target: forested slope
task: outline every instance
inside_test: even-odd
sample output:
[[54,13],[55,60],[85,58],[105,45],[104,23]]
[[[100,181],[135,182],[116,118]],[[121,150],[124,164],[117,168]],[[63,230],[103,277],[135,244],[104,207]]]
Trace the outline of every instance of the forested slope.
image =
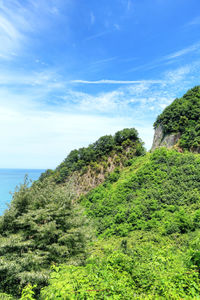
[[65,183],[72,175],[75,179],[76,184],[75,188],[80,194],[88,191],[104,181],[105,177],[117,167],[123,168],[127,161],[133,157],[143,155],[145,151],[143,143],[139,137],[137,131],[133,128],[126,128],[117,132],[116,132],[114,136],[108,135],[100,137],[95,143],[91,144],[87,147],[85,147],[71,151],[61,164],[53,171],[48,169],[46,172],[42,173],[39,180],[42,181],[46,178],[51,178],[58,184]]
[[158,116],[156,121],[154,124],[154,128],[156,128],[160,125],[163,131],[163,136],[174,133],[180,133],[181,136],[179,142],[179,146],[183,149],[187,149],[193,151],[200,152],[200,86],[197,86],[187,91],[187,92],[183,97],[175,99],[172,104],[165,108],[163,112]]
[[54,170],[48,170],[29,188],[26,181],[15,193],[9,210],[0,219],[0,290],[4,299],[19,297],[24,286],[21,299],[164,299],[200,299],[200,155],[193,152],[199,152],[200,96],[200,87],[198,86],[189,91],[181,98],[176,100],[159,115],[154,125],[157,129],[160,125],[164,134],[180,133],[176,147],[172,149],[160,148],[151,153],[146,153],[135,129],[125,129],[112,136],[104,136],[88,147],[72,151],[62,163]]
[[[58,168],[54,171],[47,170],[47,172],[41,175],[40,179],[29,186],[27,179],[15,192],[10,207],[0,219],[0,291],[16,297],[20,296],[22,288],[29,283],[37,285],[35,291],[38,298],[40,288],[47,284],[51,267],[58,264],[63,263],[74,265],[83,265],[88,254],[87,249],[87,245],[93,235],[91,228],[92,224],[83,213],[84,208],[77,203],[77,199],[78,195],[85,193],[93,187],[104,181],[111,171],[117,168],[118,172],[123,169],[126,164],[130,163],[130,158],[143,155],[145,152],[143,144],[139,138],[136,130],[134,128],[121,130],[113,136],[104,136],[87,148],[72,151]],[[89,185],[91,179],[94,181]]]
[[87,216],[94,222],[99,241],[94,242],[89,249],[90,255],[84,267],[72,267],[62,266],[54,270],[50,281],[50,285],[41,292],[41,299],[153,299],[199,299],[200,291],[200,198],[200,156],[190,153],[181,154],[175,151],[162,148],[152,153],[134,160],[131,165],[120,172],[113,172],[105,182],[85,196],[81,197],[80,202],[85,208]]

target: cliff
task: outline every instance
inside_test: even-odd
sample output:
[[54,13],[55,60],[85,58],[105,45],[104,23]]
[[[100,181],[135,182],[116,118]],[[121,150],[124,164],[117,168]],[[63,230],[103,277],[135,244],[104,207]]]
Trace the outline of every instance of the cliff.
[[156,121],[154,124],[155,133],[153,142],[152,149],[153,150],[158,147],[164,146],[168,148],[172,147],[178,143],[179,148],[193,152],[200,153],[200,86],[197,86],[187,91],[181,98],[175,99],[169,106],[165,108],[163,112],[158,116]]
[[74,187],[77,196],[79,196],[86,193],[100,184],[116,169],[123,169],[126,165],[130,164],[132,159],[145,154],[145,150],[136,130],[133,128],[126,128],[117,132],[114,136],[110,135],[104,136],[86,148],[81,148],[77,150],[72,150],[62,163],[54,170],[48,170],[44,173],[41,174],[39,181],[42,181],[49,177],[57,184],[66,185],[73,177]]
[[182,134],[178,133],[165,134],[163,130],[162,125],[159,125],[155,130],[152,147],[151,149],[152,151],[156,149],[157,148],[162,147],[171,148],[177,144]]

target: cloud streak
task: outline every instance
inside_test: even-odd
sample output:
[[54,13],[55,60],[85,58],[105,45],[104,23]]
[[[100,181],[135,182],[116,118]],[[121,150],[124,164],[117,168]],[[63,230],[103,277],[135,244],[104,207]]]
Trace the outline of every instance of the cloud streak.
[[188,54],[198,52],[196,51],[200,50],[200,43],[198,40],[198,42],[175,52],[173,52],[167,55],[163,56],[158,59],[157,59],[145,64],[137,66],[126,71],[126,73],[129,73],[141,70],[149,70],[153,69],[169,64],[177,63],[179,60],[179,59]]
[[200,16],[199,16],[195,18],[186,24],[185,27],[189,27],[193,26],[200,25]]
[[83,84],[120,84],[124,85],[137,84],[141,84],[145,83],[152,84],[163,84],[163,81],[161,80],[109,80],[103,79],[101,80],[92,81],[86,80],[73,80],[69,81],[72,83]]
[[[100,92],[95,95],[74,89],[54,70],[47,69],[45,72],[30,74],[28,78],[25,76],[13,76],[10,80],[7,72],[7,80],[14,85],[16,79],[17,85],[27,84],[28,89],[19,89],[7,88],[4,86],[3,75],[0,74],[0,82],[2,86],[0,90],[0,126],[6,129],[0,132],[0,138],[3,142],[0,154],[6,160],[6,165],[1,164],[1,167],[31,167],[39,168],[54,167],[61,162],[68,152],[74,148],[85,146],[98,138],[102,135],[115,132],[125,127],[134,127],[139,131],[140,135],[146,142],[147,150],[151,147],[153,132],[152,124],[157,114],[176,97],[178,93],[183,93],[184,89],[190,87],[192,79],[191,74],[195,75],[199,74],[200,66],[197,64],[169,70],[163,73],[159,81],[152,80],[144,81],[129,81],[114,88],[109,92]],[[31,82],[35,76],[35,86],[31,88]],[[113,86],[112,80],[105,83]],[[31,155],[31,165],[29,160]],[[8,166],[8,160],[11,164]],[[50,98],[50,103],[47,103]]]
[[[22,5],[20,1],[14,0],[0,0],[0,35],[1,39],[0,48],[0,58],[8,60],[14,57],[22,55],[24,50],[31,42],[32,35],[38,32],[39,29],[40,33],[52,20],[52,18],[56,18],[59,14],[59,9],[54,5],[55,1],[46,0],[40,1],[33,1],[31,0],[25,1]],[[62,0],[58,2],[61,4],[64,1]]]
[[85,39],[85,41],[89,41],[103,36],[108,34],[112,31],[109,30],[105,30],[107,31],[103,31],[90,36]]
[[197,43],[185,48],[178,51],[170,54],[164,57],[163,60],[168,60],[175,59],[187,54],[195,51],[200,48],[200,42]]

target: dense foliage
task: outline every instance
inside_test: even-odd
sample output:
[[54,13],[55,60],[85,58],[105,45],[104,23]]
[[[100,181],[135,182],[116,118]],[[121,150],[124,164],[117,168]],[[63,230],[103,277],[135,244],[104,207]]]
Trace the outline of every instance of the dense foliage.
[[133,128],[126,128],[117,132],[114,136],[110,135],[107,135],[100,138],[94,143],[87,147],[79,148],[81,149],[71,151],[64,161],[57,167],[55,171],[49,170],[49,169],[45,172],[41,174],[40,179],[41,181],[45,178],[50,176],[54,178],[57,183],[63,182],[75,171],[79,171],[88,166],[92,162],[96,163],[101,160],[104,160],[106,156],[110,155],[112,151],[114,152],[118,152],[122,151],[122,145],[124,148],[131,147],[135,150],[135,154],[138,155],[144,154],[143,144],[139,138],[137,131]]
[[[0,219],[0,299],[9,299],[13,296],[18,298],[22,289],[21,299],[50,299],[141,299],[199,299],[200,291],[200,156],[189,152],[182,153],[161,148],[145,155],[141,141],[137,138],[135,130],[126,129],[113,136],[107,136],[100,139],[90,147],[72,151],[63,163],[54,171],[49,170],[29,188],[27,181],[17,189],[10,207]],[[91,168],[99,164],[101,159],[104,164],[110,163],[113,153],[119,164],[114,164],[113,172],[107,175],[104,182],[78,199],[74,189],[74,183],[71,175],[79,170],[80,161],[83,161],[81,172],[89,164]],[[97,238],[91,241],[90,224]]]
[[200,157],[190,153],[183,155],[180,153],[162,148],[154,151],[154,153],[136,159],[130,167],[119,174],[113,177],[117,173],[111,174],[111,180],[108,178],[106,182],[95,189],[82,198],[82,203],[85,207],[88,215],[96,220],[98,235],[109,236],[116,235],[125,236],[131,231],[140,229],[149,230],[157,230],[166,235],[173,233],[183,233],[194,230],[199,227],[200,215]]
[[200,242],[200,231],[191,234],[177,235],[173,235],[169,237],[161,237],[159,234],[140,231],[135,231],[132,235],[125,239],[117,239],[113,237],[109,240],[99,241],[94,244],[92,254],[86,265],[81,267],[71,266],[65,266],[55,267],[51,275],[50,285],[42,290],[41,295],[41,299],[63,299],[67,300],[74,299],[119,299],[123,300],[136,299],[149,299],[153,300],[158,299],[199,299],[200,288],[199,269],[192,261],[194,253],[198,253]]
[[50,285],[41,291],[41,299],[153,299],[198,299],[200,291],[200,156],[190,153],[179,153],[174,150],[169,150],[161,148],[146,156],[132,159],[124,170],[115,170],[104,183],[79,200],[86,209],[88,217],[95,220],[97,235],[100,239],[91,246],[90,251],[91,255],[85,266],[65,266],[55,267],[50,280]]
[[15,295],[20,295],[22,287],[29,283],[37,284],[37,291],[46,284],[49,276],[49,272],[51,264],[67,262],[65,263],[81,263],[85,257],[84,251],[85,239],[83,232],[83,220],[80,216],[80,211],[72,204],[73,196],[73,192],[70,184],[64,188],[59,188],[53,183],[47,180],[33,185],[29,189],[27,180],[15,193],[10,207],[0,219],[0,291]]
[[[51,265],[63,263],[80,265],[83,264],[86,256],[85,246],[86,242],[86,238],[90,237],[90,227],[85,217],[83,217],[83,209],[75,202],[76,192],[73,187],[78,184],[72,179],[75,171],[81,170],[80,174],[84,174],[83,169],[90,163],[90,176],[95,176],[99,172],[99,168],[112,169],[117,165],[124,164],[130,157],[144,154],[143,144],[138,137],[137,131],[133,128],[123,130],[118,132],[113,136],[104,136],[87,148],[72,151],[62,164],[55,171],[49,170],[42,174],[39,180],[29,187],[27,180],[14,193],[12,202],[10,207],[0,219],[0,292],[10,294],[16,296],[20,295],[21,289],[25,287],[23,291],[23,299],[26,299],[26,294],[37,295],[42,286],[47,284]],[[31,284],[35,286],[33,293]],[[65,182],[65,184],[61,185],[56,184]]]
[[200,86],[196,86],[190,90],[181,98],[174,100],[172,104],[165,108],[165,110],[158,116],[156,121],[154,124],[155,128],[161,125],[165,134],[171,134],[169,133],[179,132],[181,133],[180,146],[185,149],[196,150],[200,145]]

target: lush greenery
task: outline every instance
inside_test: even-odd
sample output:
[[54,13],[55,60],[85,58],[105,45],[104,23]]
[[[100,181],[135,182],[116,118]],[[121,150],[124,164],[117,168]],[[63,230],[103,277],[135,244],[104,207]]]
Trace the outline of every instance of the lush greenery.
[[40,299],[126,299],[153,299],[199,299],[200,288],[199,267],[194,264],[194,257],[199,254],[200,239],[200,231],[183,235],[179,234],[163,237],[156,233],[152,233],[141,231],[136,231],[126,239],[117,239],[113,237],[108,240],[101,240],[93,245],[93,251],[90,258],[84,267],[66,266],[54,267],[51,277],[49,286],[42,290]]
[[75,171],[85,170],[90,163],[94,162],[96,163],[102,160],[105,161],[108,156],[113,156],[114,154],[122,152],[123,150],[131,147],[133,151],[130,153],[133,157],[134,154],[139,155],[144,154],[143,142],[139,139],[137,131],[133,128],[126,128],[117,132],[114,136],[110,135],[107,135],[100,138],[94,143],[86,147],[71,151],[64,161],[57,167],[55,171],[49,169],[45,172],[41,174],[40,178],[41,182],[44,178],[51,176],[50,177],[54,178],[57,183],[62,183]]
[[182,97],[178,99],[175,99],[173,103],[166,108],[157,118],[156,122],[154,124],[154,128],[158,127],[158,125],[162,125],[165,134],[168,134],[177,132],[181,132],[180,147],[182,148],[192,150],[196,150],[200,145],[200,86],[196,86],[190,90]]
[[[51,265],[63,263],[74,265],[82,265],[87,255],[85,249],[87,243],[92,235],[87,219],[83,215],[83,209],[75,202],[76,192],[74,188],[77,184],[73,178],[74,173],[81,169],[81,174],[84,174],[83,169],[89,165],[90,169],[99,168],[98,162],[106,169],[114,169],[116,164],[120,168],[127,162],[130,157],[144,155],[144,151],[143,144],[139,138],[136,130],[132,128],[123,130],[118,132],[113,136],[104,136],[87,148],[72,151],[65,160],[55,171],[49,170],[42,174],[39,180],[30,187],[27,180],[15,191],[10,207],[0,219],[0,291],[5,298],[5,293],[18,297],[24,287],[22,298],[37,296],[41,287],[47,284]],[[65,184],[59,185],[57,183],[65,182]],[[110,175],[110,180],[115,175]],[[95,173],[90,176],[95,176],[98,171]]]
[[165,148],[155,150],[152,154],[135,159],[130,167],[119,173],[114,172],[104,183],[93,190],[80,200],[85,207],[88,215],[96,220],[97,230],[97,234],[103,236],[113,236],[111,235],[126,236],[130,231],[137,230],[155,230],[164,235],[175,233],[184,233],[199,228],[200,214],[200,157],[190,153],[184,155],[175,151],[169,151]]
[[54,266],[49,285],[41,291],[40,299],[185,299],[199,299],[200,289],[200,182],[200,156],[190,153],[179,153],[174,150],[169,150],[162,148],[144,156],[136,158],[128,162],[127,167],[123,170],[118,169],[108,177],[104,183],[79,200],[85,208],[86,213],[96,226],[96,232],[99,239],[91,245],[89,250],[90,256],[84,266]]
[[[24,299],[53,299],[169,299],[199,299],[200,295],[200,155],[189,152],[182,153],[164,148],[157,149],[152,153],[145,154],[142,143],[134,129],[126,129],[111,136],[104,136],[87,148],[72,151],[62,164],[54,171],[48,170],[30,188],[27,181],[16,190],[10,207],[0,219],[0,299],[10,299],[14,297]],[[79,170],[82,175],[85,168],[113,162],[112,171],[106,173],[104,182],[77,199],[73,177]],[[197,103],[198,86],[181,99],[175,100],[181,106],[186,97],[189,105],[192,92]],[[168,130],[175,131],[174,123],[178,118],[178,113],[174,111],[175,117]],[[159,117],[155,126],[164,125],[166,114],[163,118]],[[182,138],[186,134],[182,130]],[[195,104],[194,111],[198,111]]]
[[34,184],[29,189],[27,179],[25,183],[18,188],[15,193],[10,208],[0,219],[0,291],[17,296],[21,294],[21,289],[28,283],[32,283],[37,284],[37,291],[48,282],[50,266],[56,263],[82,263],[85,258],[84,248],[85,246],[85,236],[83,233],[84,228],[83,225],[84,220],[80,215],[80,209],[71,203],[74,198],[70,182],[67,187],[59,188],[52,182],[48,180]]

